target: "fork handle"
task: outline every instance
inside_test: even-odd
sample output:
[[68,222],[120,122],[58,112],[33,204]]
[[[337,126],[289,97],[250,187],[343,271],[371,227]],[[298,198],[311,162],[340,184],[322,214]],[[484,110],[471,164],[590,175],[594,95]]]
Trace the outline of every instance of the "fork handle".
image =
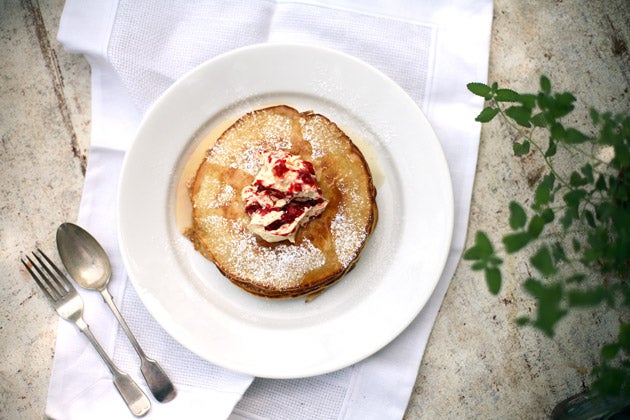
[[114,384],[130,410],[134,416],[140,417],[145,415],[150,410],[151,404],[148,398],[130,376],[118,369],[92,333],[87,323],[81,317],[76,323],[81,332],[86,336],[97,351],[109,369],[113,376],[113,380]]

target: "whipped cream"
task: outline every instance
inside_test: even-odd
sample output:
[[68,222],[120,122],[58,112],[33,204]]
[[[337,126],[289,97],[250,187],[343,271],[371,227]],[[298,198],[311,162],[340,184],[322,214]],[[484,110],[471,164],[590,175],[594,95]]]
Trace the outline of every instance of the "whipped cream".
[[289,239],[294,244],[298,228],[305,226],[308,222],[321,214],[329,202],[323,198],[321,190],[318,186],[313,165],[297,156],[287,152],[278,150],[260,153],[261,168],[251,184],[243,188],[241,195],[245,205],[245,210],[250,217],[249,230],[268,242],[277,242]]

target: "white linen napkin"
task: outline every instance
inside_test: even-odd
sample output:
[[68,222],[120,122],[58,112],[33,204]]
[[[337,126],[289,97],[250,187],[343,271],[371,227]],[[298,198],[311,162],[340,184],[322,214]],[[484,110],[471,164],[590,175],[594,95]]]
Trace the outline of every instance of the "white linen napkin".
[[[483,102],[466,91],[466,82],[486,80],[492,12],[492,0],[364,2],[322,0],[316,1],[254,0],[181,2],[138,0],[111,0],[95,1],[67,0],[62,16],[58,38],[67,50],[85,55],[92,67],[92,134],[88,165],[78,222],[101,242],[111,258],[114,272],[110,289],[128,323],[149,356],[155,358],[171,376],[180,394],[170,404],[155,403],[147,418],[270,419],[395,419],[403,416],[431,329],[463,248],[476,163],[480,126],[473,121]],[[330,47],[353,55],[378,68],[403,87],[425,112],[443,147],[453,179],[455,206],[455,229],[448,261],[434,294],[415,321],[388,346],[362,362],[336,372],[305,379],[279,380],[255,378],[226,370],[198,358],[173,340],[146,311],[126,276],[118,249],[115,220],[117,179],[124,153],[131,143],[144,112],[157,97],[180,76],[206,60],[234,48],[261,42],[287,42]],[[110,374],[88,343],[70,324],[60,321],[46,411],[53,419],[96,418],[132,418],[111,383]],[[109,354],[150,395],[140,374],[136,354],[97,293],[80,291],[86,302],[85,318]]]

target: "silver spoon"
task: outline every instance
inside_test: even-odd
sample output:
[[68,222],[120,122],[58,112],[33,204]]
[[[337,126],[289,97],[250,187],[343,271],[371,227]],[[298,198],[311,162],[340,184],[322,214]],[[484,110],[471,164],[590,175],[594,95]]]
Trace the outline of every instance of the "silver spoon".
[[147,357],[129,328],[115,304],[112,297],[107,288],[111,275],[111,267],[108,256],[95,238],[82,228],[72,223],[64,223],[59,226],[56,236],[57,247],[62,261],[67,271],[80,286],[87,289],[99,291],[119,322],[141,360],[141,371],[153,395],[157,401],[165,403],[171,400],[176,396],[177,392],[173,384],[161,367],[156,361]]

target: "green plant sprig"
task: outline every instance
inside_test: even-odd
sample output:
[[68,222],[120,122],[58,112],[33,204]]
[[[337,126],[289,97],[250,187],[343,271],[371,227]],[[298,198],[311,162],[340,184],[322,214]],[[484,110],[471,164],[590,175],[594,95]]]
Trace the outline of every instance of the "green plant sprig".
[[[592,133],[586,134],[576,128],[567,126],[562,119],[574,111],[576,98],[572,93],[554,93],[548,78],[542,75],[538,94],[522,94],[510,89],[499,88],[497,84],[470,83],[466,86],[472,93],[485,99],[486,105],[475,120],[486,124],[498,116],[511,128],[515,135],[511,140],[514,156],[539,155],[548,172],[539,179],[533,191],[533,199],[529,209],[515,201],[509,203],[509,232],[503,235],[498,248],[482,230],[475,233],[473,245],[465,251],[463,258],[471,262],[473,270],[483,271],[489,292],[499,294],[504,277],[511,275],[502,270],[505,257],[529,249],[529,263],[537,272],[522,282],[523,290],[537,302],[536,316],[522,316],[515,320],[518,325],[531,325],[552,338],[558,323],[574,309],[604,306],[619,311],[620,329],[616,342],[606,344],[601,350],[600,364],[593,369],[595,391],[607,394],[630,394],[630,286],[628,282],[630,275],[630,114],[601,113],[591,108],[589,113]],[[558,155],[559,149],[568,153],[573,167],[569,174],[563,176],[554,161],[566,156]],[[595,152],[602,148],[611,148],[614,152],[610,162],[597,157]],[[546,137],[546,144],[537,140]]]

